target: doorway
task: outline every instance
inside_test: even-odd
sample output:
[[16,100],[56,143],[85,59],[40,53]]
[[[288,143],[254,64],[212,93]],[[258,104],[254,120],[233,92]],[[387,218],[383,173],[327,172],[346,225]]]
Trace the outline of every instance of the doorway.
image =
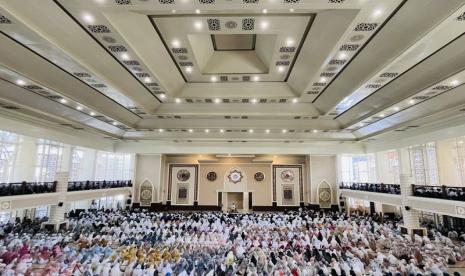
[[248,206],[249,210],[252,210],[253,208],[253,199],[252,197],[253,193],[251,192],[249,192],[248,202]]

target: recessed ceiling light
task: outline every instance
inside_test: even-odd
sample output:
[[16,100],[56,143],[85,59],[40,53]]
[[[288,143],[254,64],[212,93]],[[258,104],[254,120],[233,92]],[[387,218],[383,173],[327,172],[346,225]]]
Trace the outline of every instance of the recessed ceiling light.
[[401,109],[398,107],[394,107],[393,110],[395,111],[399,111]]
[[209,133],[209,129],[205,129],[205,133]]
[[293,12],[296,11],[292,8],[288,10],[291,12]]
[[268,10],[267,9],[263,9],[262,11],[264,14],[268,13]]
[[454,80],[450,83],[455,86],[459,84],[460,82],[458,80]]
[[289,47],[294,45],[295,41],[291,38],[288,38],[285,43],[287,47],[288,46]]
[[200,14],[200,10],[198,9],[195,10],[196,14]]
[[175,102],[177,103],[181,103],[181,99],[179,98],[175,98]]
[[160,134],[162,132],[164,132],[164,129],[159,129]]
[[197,21],[194,23],[194,27],[198,30],[201,30],[203,25],[201,21]]
[[319,131],[317,129],[313,129],[312,131],[313,133],[317,133]]
[[383,11],[380,9],[376,9],[373,13],[373,17],[378,17],[378,16],[382,15]]
[[215,97],[214,102],[218,104],[219,103],[221,102],[221,99],[217,98],[216,99]]
[[461,140],[457,143],[462,144],[465,142]]
[[193,133],[193,129],[189,129],[189,131],[188,129],[189,133]]
[[286,133],[287,131],[288,130],[284,129],[283,128],[282,133]]
[[117,122],[116,123],[115,121],[111,123],[115,126],[117,125]]
[[285,71],[285,67],[283,66],[278,66],[277,68],[278,72],[282,73],[283,72]]
[[151,78],[149,77],[145,77],[144,80],[145,83],[150,83],[151,82]]
[[77,106],[76,109],[80,111],[81,110],[83,109],[82,106]]
[[180,47],[181,44],[179,40],[177,39],[176,39],[172,41],[172,46],[177,48]]
[[186,67],[185,69],[186,73],[191,73],[193,71],[192,67],[188,66],[190,67]]
[[90,14],[88,13],[84,13],[82,16],[82,18],[85,22],[89,24],[93,24],[94,22],[94,17]]
[[67,100],[63,98],[59,100],[61,101],[60,102],[64,104],[67,103]]
[[411,99],[411,101],[410,99],[408,103],[412,105],[415,104],[415,100]]
[[166,94],[162,93],[161,95],[160,93],[160,98],[163,99],[167,98],[166,97]]
[[25,81],[24,81],[20,79],[18,79],[17,81],[16,79],[16,84],[22,86],[26,84]]
[[171,13],[174,13],[172,14],[176,13],[176,11],[174,8],[172,11],[171,9]]
[[269,134],[267,133],[270,133],[270,129],[266,129],[265,132],[265,133]]
[[348,55],[344,52],[342,52],[339,54],[339,58],[341,59],[345,59],[347,56]]
[[258,76],[254,76],[253,78],[253,82],[254,81],[256,82],[260,80],[260,77]]
[[211,76],[210,80],[212,81],[210,82],[216,82],[217,81],[217,77],[215,76]]
[[101,4],[103,4],[107,1],[105,0],[95,0],[96,3]]
[[257,100],[258,99],[255,98],[251,99],[251,103],[255,104],[256,102],[257,104]]
[[298,101],[297,97],[296,99],[295,97],[293,100],[292,98],[292,103],[297,103]]
[[130,58],[128,54],[127,53],[123,53],[122,55],[121,53],[121,59],[125,60],[129,60]]
[[96,115],[95,112],[90,112],[90,116],[95,116]]
[[384,117],[386,115],[382,114],[379,114],[380,117]]
[[224,129],[220,129],[220,133],[224,133]]
[[255,131],[253,129],[249,129],[249,133],[253,133]]
[[321,77],[320,79],[320,83],[321,82],[325,83],[327,80],[325,77]]
[[267,21],[262,21],[260,25],[261,25],[262,30],[264,30],[268,29],[269,25],[269,22]]

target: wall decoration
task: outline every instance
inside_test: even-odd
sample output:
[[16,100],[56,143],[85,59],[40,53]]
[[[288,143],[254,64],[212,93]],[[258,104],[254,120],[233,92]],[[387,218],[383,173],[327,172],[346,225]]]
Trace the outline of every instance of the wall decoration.
[[180,170],[179,170],[177,174],[177,178],[179,181],[183,181],[184,182],[188,180],[189,180],[190,176],[190,172],[188,170],[184,169]]
[[146,180],[141,184],[139,193],[140,205],[143,206],[150,206],[152,201],[153,193],[153,189],[152,184],[150,181]]
[[237,169],[232,169],[228,175],[228,177],[229,181],[235,184],[241,181],[243,177],[242,172]]
[[263,181],[265,177],[264,173],[262,172],[256,172],[254,175],[254,179],[259,182]]
[[210,181],[215,181],[217,178],[217,173],[213,171],[209,172],[207,174],[207,179]]
[[290,170],[285,170],[281,172],[281,179],[285,182],[292,182],[294,179],[294,173]]
[[0,204],[0,211],[9,211],[11,208],[11,201],[1,201]]
[[[303,183],[302,172],[302,165],[296,165],[273,165],[272,168],[273,172],[272,187],[272,197],[273,203],[279,206],[297,206],[299,203],[303,205],[304,199]],[[292,187],[292,198],[290,198],[290,190]]]
[[[174,204],[195,204],[198,200],[198,165],[192,164],[169,164],[169,176],[167,198],[167,202]],[[180,190],[184,188],[187,189],[187,198],[184,198],[185,191]],[[172,190],[174,190],[174,194],[172,194]]]
[[325,181],[324,181],[320,183],[318,191],[318,197],[320,208],[330,208],[331,206],[331,189],[329,184]]
[[293,198],[294,190],[294,186],[292,185],[283,185],[282,190],[283,195],[282,199],[282,205],[294,205],[294,196]]

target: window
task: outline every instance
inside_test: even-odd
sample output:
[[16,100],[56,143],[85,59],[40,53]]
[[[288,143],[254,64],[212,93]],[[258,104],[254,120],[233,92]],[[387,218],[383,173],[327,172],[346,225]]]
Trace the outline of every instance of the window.
[[421,145],[417,145],[409,147],[409,152],[412,171],[415,181],[415,185],[439,185],[439,176],[437,164],[436,151],[436,146],[434,142]]
[[13,176],[14,164],[16,156],[17,150],[18,135],[8,132],[0,130],[0,182],[10,182]]
[[37,159],[35,171],[35,181],[55,181],[55,175],[59,167],[61,159],[63,147],[62,143],[57,142],[44,139],[39,139],[37,147]]
[[83,175],[84,177],[84,150],[81,149],[76,147],[73,147],[72,151],[71,162],[70,167],[69,180],[74,181],[82,181],[87,179],[82,179]]
[[96,180],[128,180],[132,179],[133,173],[133,163],[131,154],[112,153],[106,152],[99,152],[97,156],[96,169]]
[[398,153],[396,150],[392,150],[387,152],[388,166],[388,172],[389,174],[392,178],[394,180],[393,183],[400,183],[400,170]]
[[358,156],[343,155],[341,158],[341,176],[343,182],[376,182],[375,166],[374,157],[371,155],[356,155]]
[[48,216],[48,206],[40,206],[35,209],[35,218],[37,218],[41,219]]
[[9,221],[11,217],[11,212],[7,211],[5,212],[0,212],[0,224],[4,224],[8,222],[9,222]]

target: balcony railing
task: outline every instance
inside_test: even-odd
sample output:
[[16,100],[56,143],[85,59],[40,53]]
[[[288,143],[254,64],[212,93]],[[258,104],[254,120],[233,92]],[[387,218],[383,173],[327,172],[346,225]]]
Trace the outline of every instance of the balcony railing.
[[465,201],[465,187],[438,186],[412,185],[412,190],[414,196],[430,198],[444,199],[448,200]]
[[0,196],[7,196],[26,195],[35,194],[54,193],[56,190],[57,181],[51,182],[30,182],[22,181],[24,182],[8,183],[0,183]]
[[399,184],[395,184],[373,183],[364,183],[346,182],[342,182],[340,186],[340,189],[347,189],[361,191],[371,192],[382,193],[400,195],[401,192]]
[[106,181],[102,181],[78,181],[68,182],[68,192],[77,191],[93,190],[102,189],[118,188],[127,187],[132,187],[132,183],[131,180]]

